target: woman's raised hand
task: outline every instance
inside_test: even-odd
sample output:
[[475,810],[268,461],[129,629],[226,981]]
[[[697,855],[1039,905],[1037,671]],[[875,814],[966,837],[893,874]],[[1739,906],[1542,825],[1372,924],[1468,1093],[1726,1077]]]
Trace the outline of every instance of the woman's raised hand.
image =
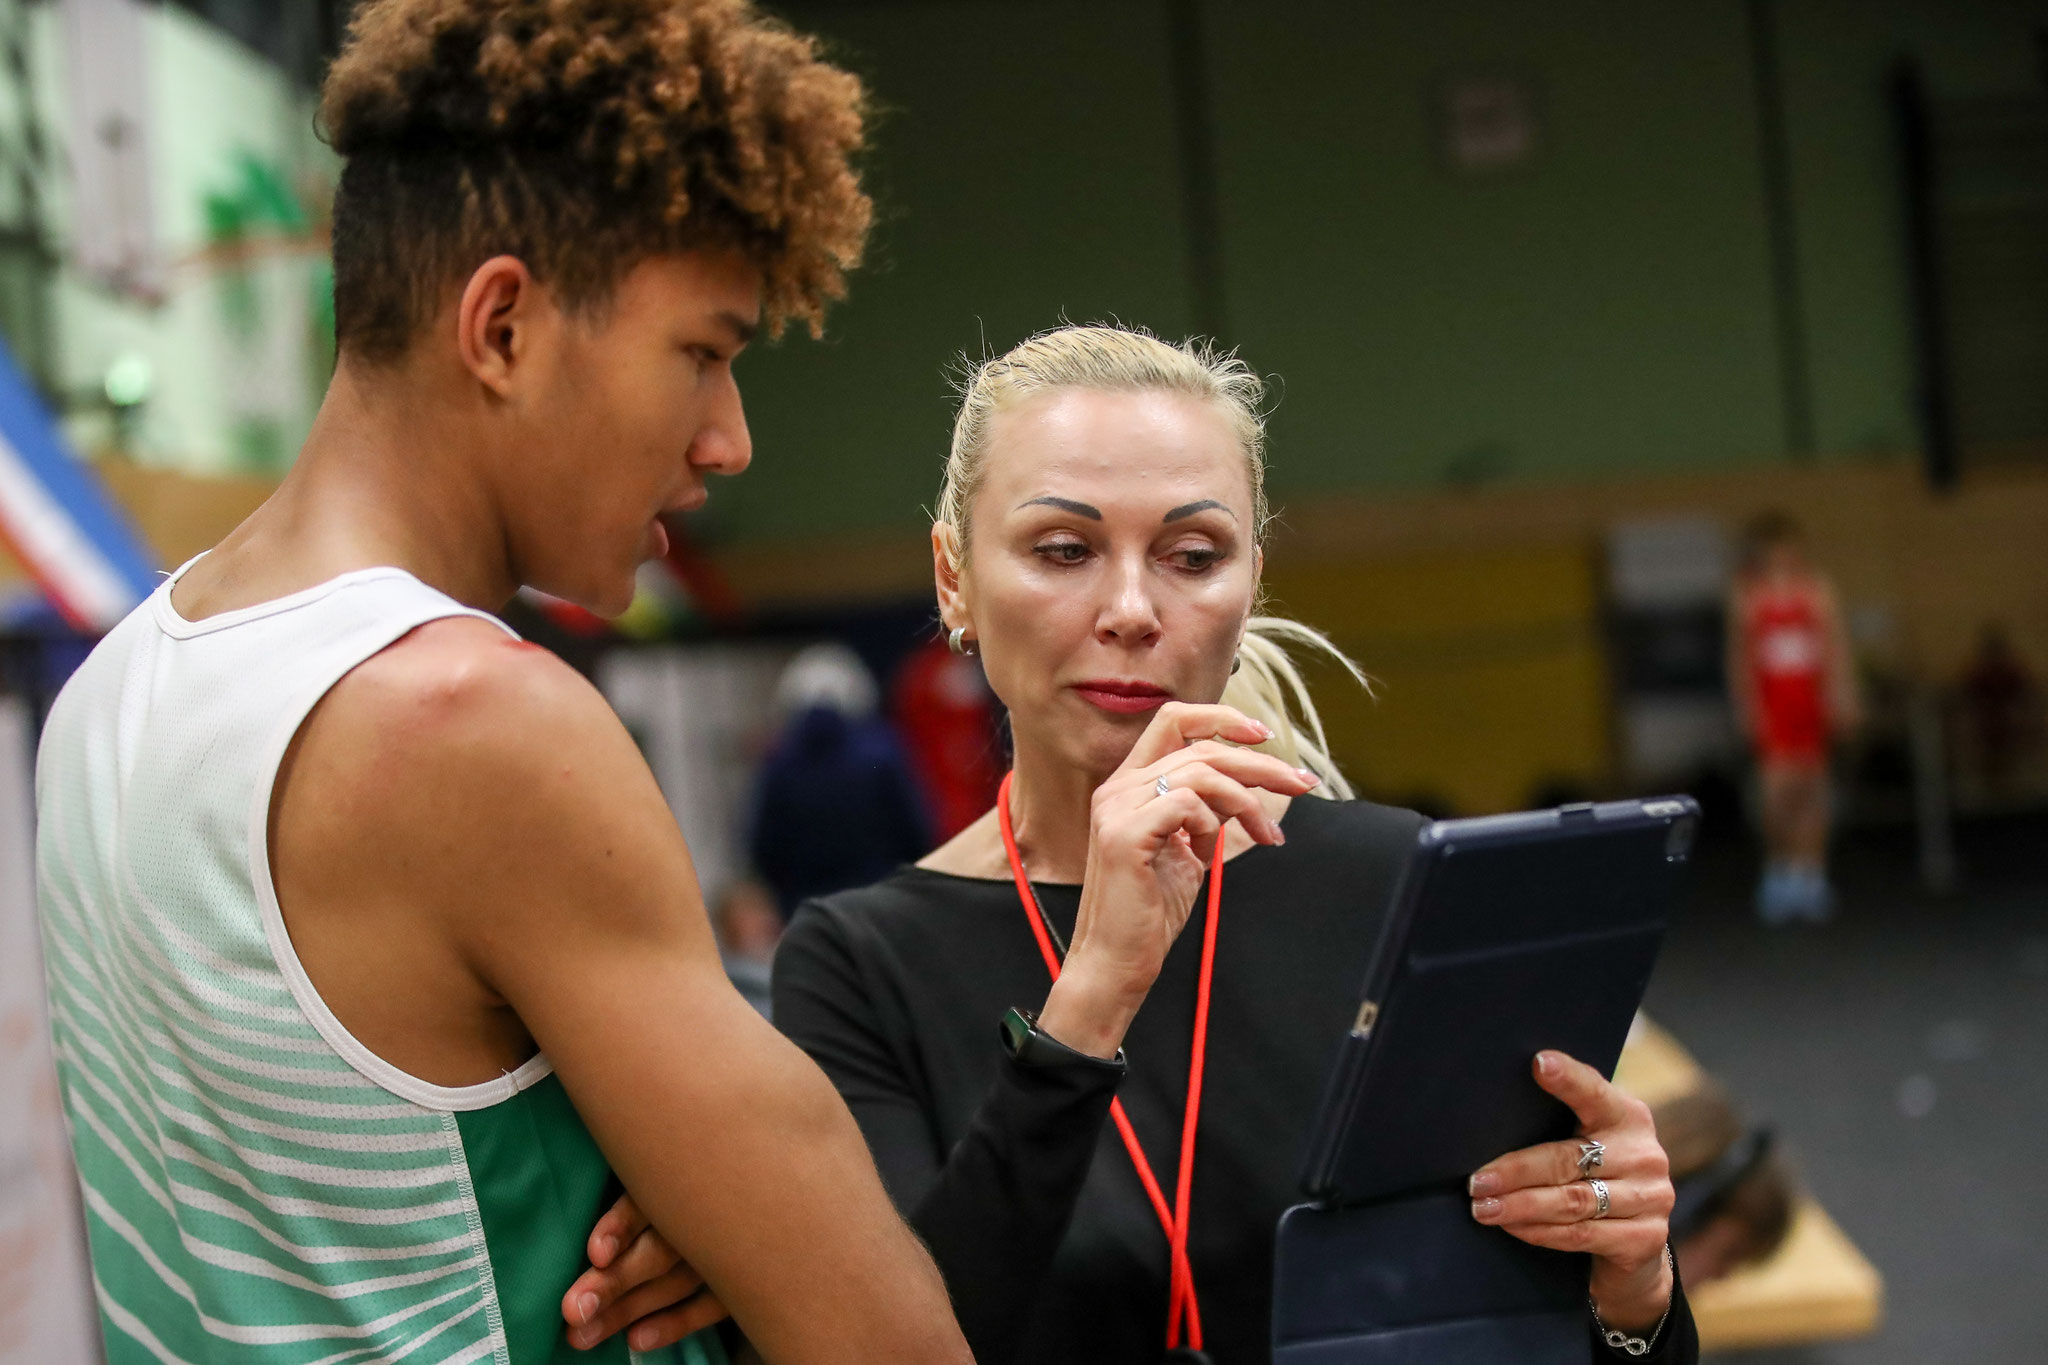
[[563,1298],[563,1317],[569,1325],[568,1342],[579,1350],[588,1350],[629,1326],[628,1344],[636,1352],[650,1352],[680,1340],[729,1316],[725,1308],[691,1267],[650,1224],[629,1195],[624,1195],[602,1216],[588,1237],[587,1252],[592,1265],[572,1285]]
[[[1595,1069],[1556,1051],[1539,1052],[1534,1067],[1537,1084],[1572,1108],[1581,1123],[1578,1139],[1537,1145],[1497,1158],[1471,1177],[1472,1215],[1534,1245],[1592,1254],[1590,1293],[1603,1321],[1615,1328],[1645,1335],[1661,1319],[1670,1301],[1673,1283],[1665,1252],[1674,1197],[1667,1156],[1658,1139],[1648,1106],[1617,1089]],[[1588,1143],[1600,1143],[1599,1163],[1580,1166]],[[1603,1217],[1592,1178],[1605,1182],[1609,1202]]]
[[1257,843],[1281,844],[1285,836],[1261,803],[1260,789],[1295,798],[1313,789],[1320,779],[1271,756],[1237,746],[1258,744],[1273,737],[1267,727],[1229,706],[1168,703],[1160,707],[1122,765],[1093,794],[1088,852],[1078,919],[1060,979],[1053,987],[1038,1021],[1046,1033],[1068,1047],[1100,1056],[1112,1056],[1185,924],[1217,842],[1232,819]]

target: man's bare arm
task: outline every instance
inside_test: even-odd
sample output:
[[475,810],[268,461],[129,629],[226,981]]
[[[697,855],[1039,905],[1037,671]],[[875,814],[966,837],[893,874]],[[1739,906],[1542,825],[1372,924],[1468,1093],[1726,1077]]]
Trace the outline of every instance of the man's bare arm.
[[503,999],[550,1059],[599,1145],[656,1226],[699,1272],[769,1362],[968,1362],[936,1267],[890,1205],[858,1129],[822,1072],[743,1001],[724,977],[683,839],[636,746],[599,695],[557,659],[493,642],[482,665],[464,668],[408,723],[364,742],[405,746],[406,783],[378,804],[375,830],[363,830],[487,989]]

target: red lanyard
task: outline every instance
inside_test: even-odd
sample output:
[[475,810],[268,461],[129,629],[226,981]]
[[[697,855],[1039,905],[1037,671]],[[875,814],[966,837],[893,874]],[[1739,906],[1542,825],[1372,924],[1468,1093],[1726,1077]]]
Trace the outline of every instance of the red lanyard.
[[[1184,1313],[1188,1347],[1200,1352],[1204,1337],[1187,1249],[1191,1186],[1205,1059],[1211,986],[1224,861],[1224,840],[1219,835],[1210,871],[1207,904],[1174,1206],[1171,1210],[1119,1099],[1112,1099],[1111,1116],[1169,1242],[1171,1258],[1171,1289],[1165,1345],[1169,1351],[1179,1348]],[[1004,776],[998,793],[999,826],[1020,901],[1051,977],[1057,982],[1062,967],[1028,879],[1015,838],[1010,810],[1011,773]]]

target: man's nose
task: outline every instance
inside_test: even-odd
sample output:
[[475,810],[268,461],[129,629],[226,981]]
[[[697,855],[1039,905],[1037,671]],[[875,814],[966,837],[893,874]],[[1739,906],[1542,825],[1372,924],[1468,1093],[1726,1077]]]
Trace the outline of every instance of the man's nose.
[[737,385],[728,370],[724,376],[722,389],[714,398],[705,423],[692,442],[688,457],[691,466],[707,472],[731,476],[743,472],[751,463],[751,437]]

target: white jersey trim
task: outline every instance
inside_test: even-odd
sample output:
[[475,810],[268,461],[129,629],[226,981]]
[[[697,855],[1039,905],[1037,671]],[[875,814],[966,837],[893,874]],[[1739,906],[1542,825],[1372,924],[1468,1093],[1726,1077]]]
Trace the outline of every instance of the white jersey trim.
[[[393,566],[376,566],[350,571],[308,587],[271,600],[211,615],[195,621],[182,617],[171,602],[171,591],[187,571],[206,555],[202,553],[170,573],[151,599],[152,619],[164,633],[178,639],[190,639],[308,605],[342,589],[366,581],[389,577],[418,580],[404,569]],[[473,614],[503,626],[487,614],[457,605],[453,614]]]
[[[447,1113],[481,1110],[506,1101],[552,1074],[551,1063],[539,1053],[514,1070],[489,1081],[458,1087],[442,1086],[417,1077],[379,1057],[352,1034],[324,1002],[295,951],[277,897],[268,855],[268,818],[277,775],[287,748],[319,701],[346,675],[347,669],[321,680],[295,698],[258,756],[258,769],[247,826],[248,861],[260,916],[273,960],[298,1006],[322,1038],[349,1066],[386,1092],[428,1110]],[[312,603],[344,587],[389,576],[419,581],[400,567],[376,567],[353,571],[284,597],[191,622],[176,613],[169,593],[196,558],[171,574],[153,597],[155,621],[168,633],[185,639]],[[430,616],[410,613],[394,619],[385,633],[348,666],[355,667],[428,621],[468,616],[492,624],[516,640],[518,634],[495,616],[448,600]]]

